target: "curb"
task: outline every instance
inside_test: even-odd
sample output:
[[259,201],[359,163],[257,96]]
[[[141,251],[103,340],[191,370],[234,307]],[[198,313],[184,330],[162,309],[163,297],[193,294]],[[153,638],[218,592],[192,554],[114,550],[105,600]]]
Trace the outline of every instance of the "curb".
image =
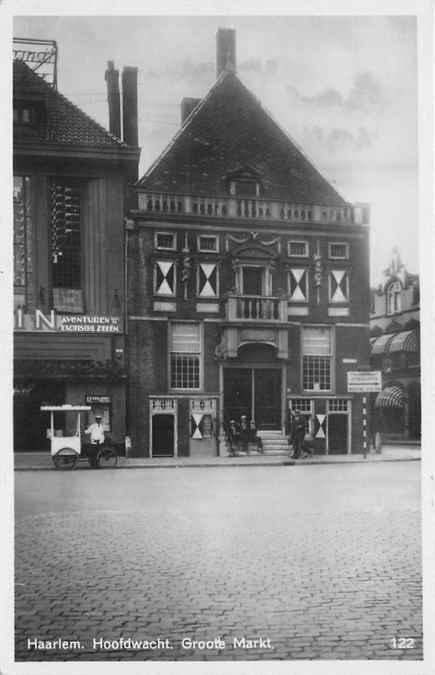
[[[145,469],[206,468],[215,467],[220,468],[243,467],[270,467],[285,466],[330,465],[348,465],[391,462],[407,462],[420,461],[420,457],[410,458],[388,458],[377,460],[373,460],[361,459],[349,461],[343,460],[337,460],[332,462],[311,460],[309,461],[290,461],[290,460],[272,463],[260,462],[250,462],[224,463],[220,464],[216,463],[186,464],[182,463],[164,464],[160,465],[154,464],[127,465],[114,467],[118,470],[121,469]],[[46,467],[36,466],[27,466],[25,467],[15,467],[14,472],[33,471],[57,471],[61,474],[61,470],[57,470],[51,466]],[[84,470],[92,471],[89,466],[84,467],[77,467],[71,471]],[[102,469],[99,471],[106,471],[109,469]]]

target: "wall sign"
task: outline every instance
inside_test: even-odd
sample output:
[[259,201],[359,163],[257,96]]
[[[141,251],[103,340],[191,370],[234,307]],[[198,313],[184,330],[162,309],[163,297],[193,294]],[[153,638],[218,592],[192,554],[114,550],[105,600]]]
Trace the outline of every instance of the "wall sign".
[[117,316],[107,316],[80,314],[69,314],[71,315],[60,314],[52,310],[47,314],[38,309],[31,313],[24,312],[23,308],[19,307],[14,311],[14,331],[36,331],[47,332],[80,333],[119,334],[121,331],[121,319]]
[[382,378],[381,371],[347,371],[347,388],[349,393],[374,392],[380,392],[382,389]]

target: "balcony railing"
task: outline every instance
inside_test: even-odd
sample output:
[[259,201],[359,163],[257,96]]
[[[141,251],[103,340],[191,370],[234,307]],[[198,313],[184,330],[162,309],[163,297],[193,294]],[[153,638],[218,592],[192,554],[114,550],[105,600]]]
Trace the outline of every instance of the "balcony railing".
[[226,303],[226,319],[232,321],[269,321],[283,322],[287,321],[287,299],[269,296],[239,295],[232,295],[227,298]]
[[170,215],[185,214],[190,216],[239,219],[284,221],[302,223],[300,222],[346,224],[366,224],[368,220],[368,212],[364,205],[347,205],[340,207],[328,207],[320,205],[302,205],[282,201],[259,199],[251,199],[232,197],[196,197],[188,195],[175,195],[155,193],[138,192],[138,198],[139,210],[149,214]]

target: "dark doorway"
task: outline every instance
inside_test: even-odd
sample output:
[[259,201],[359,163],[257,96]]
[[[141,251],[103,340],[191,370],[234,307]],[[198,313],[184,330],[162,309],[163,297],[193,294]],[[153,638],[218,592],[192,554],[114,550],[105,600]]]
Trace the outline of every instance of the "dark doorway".
[[14,433],[14,451],[34,451],[49,450],[50,445],[47,436],[47,430],[50,425],[49,413],[40,411],[40,405],[61,405],[65,403],[65,396],[66,390],[65,383],[47,380],[40,382],[17,382],[14,386],[14,417],[13,421]]
[[255,369],[254,372],[255,410],[255,421],[258,429],[269,430],[278,430],[281,426],[281,370]]
[[327,420],[328,428],[328,436],[329,454],[343,454],[347,453],[348,447],[348,416],[344,414],[334,414],[330,413]]
[[243,267],[243,295],[250,295],[259,296],[263,295],[263,269],[260,267]]
[[251,386],[252,384],[251,369],[224,369],[224,408],[225,424],[233,419],[239,423],[241,415],[246,415],[251,419],[251,413],[252,391]]
[[166,414],[157,414],[152,416],[152,455],[159,457],[170,457],[174,456],[174,415]]
[[233,419],[239,422],[241,415],[245,415],[251,420],[255,421],[257,429],[268,430],[277,430],[281,428],[281,371],[277,369],[254,368],[232,369],[224,369],[224,414],[226,423]]

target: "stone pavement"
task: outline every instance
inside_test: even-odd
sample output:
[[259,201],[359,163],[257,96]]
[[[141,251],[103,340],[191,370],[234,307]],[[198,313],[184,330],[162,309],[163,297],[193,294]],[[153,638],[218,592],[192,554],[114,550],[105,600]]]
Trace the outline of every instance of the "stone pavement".
[[16,516],[16,661],[195,660],[422,659],[422,610],[419,464],[415,462],[361,463],[341,465],[238,467],[226,472],[212,466],[206,473],[186,468],[182,471],[134,471],[16,472]]
[[[365,459],[362,454],[340,455],[315,455],[313,459],[300,459],[295,462],[282,455],[260,455],[255,453],[248,455],[232,457],[198,457],[156,458],[134,457],[129,458],[123,457],[119,458],[118,468],[144,468],[227,466],[258,466],[292,464],[333,464],[363,462],[398,461],[420,460],[421,456],[421,450],[419,446],[399,446],[389,445],[384,446],[380,455],[370,451]],[[49,452],[19,452],[14,454],[15,470],[37,470],[54,468]],[[76,467],[80,469],[88,469],[88,463],[82,459]]]

